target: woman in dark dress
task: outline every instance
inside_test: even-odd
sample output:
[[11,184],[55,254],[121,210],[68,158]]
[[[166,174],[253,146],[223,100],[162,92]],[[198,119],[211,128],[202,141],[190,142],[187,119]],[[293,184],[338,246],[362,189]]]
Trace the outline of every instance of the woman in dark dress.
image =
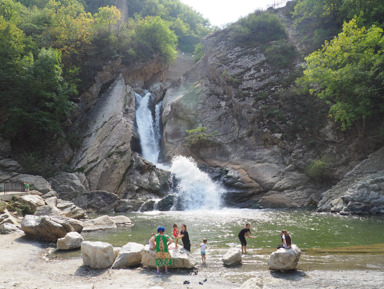
[[182,239],[184,249],[189,251],[190,253],[190,245],[191,247],[189,236],[187,229],[187,226],[184,224],[182,224],[181,227],[181,231],[178,237]]
[[254,238],[254,236],[251,236],[250,224],[248,222],[245,227],[239,232],[238,237],[241,243],[242,249],[242,254],[246,254],[246,250],[247,242],[245,238],[245,237]]

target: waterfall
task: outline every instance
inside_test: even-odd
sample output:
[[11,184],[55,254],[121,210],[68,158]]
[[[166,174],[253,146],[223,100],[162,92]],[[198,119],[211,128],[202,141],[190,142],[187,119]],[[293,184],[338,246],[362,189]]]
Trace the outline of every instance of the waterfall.
[[160,149],[159,145],[161,137],[160,127],[161,113],[161,102],[158,103],[155,108],[155,116],[154,118],[151,109],[153,100],[153,96],[149,91],[143,97],[135,92],[137,106],[136,113],[136,119],[140,141],[142,153],[143,158],[157,165]]
[[219,185],[212,181],[208,175],[200,170],[192,159],[181,156],[177,156],[173,158],[171,167],[163,164],[159,164],[158,161],[160,151],[161,129],[161,101],[155,105],[153,114],[152,112],[154,96],[148,91],[143,97],[135,92],[136,100],[136,119],[140,140],[142,155],[145,159],[153,163],[159,168],[170,171],[175,177],[177,185],[173,192],[177,195],[177,207],[185,210],[206,209],[219,209],[221,206],[221,196],[225,190]]
[[187,210],[204,209],[212,210],[221,208],[221,196],[224,192],[224,189],[218,184],[212,181],[208,175],[200,170],[192,159],[181,156],[175,156],[173,159],[170,171],[174,174],[178,182],[176,191],[179,196],[181,205],[182,208]]

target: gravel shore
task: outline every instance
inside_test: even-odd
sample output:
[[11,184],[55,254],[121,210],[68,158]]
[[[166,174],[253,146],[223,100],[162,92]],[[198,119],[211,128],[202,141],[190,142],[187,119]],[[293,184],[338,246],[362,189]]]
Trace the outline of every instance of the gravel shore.
[[[182,270],[172,271],[168,274],[156,275],[154,270],[140,268],[115,270],[111,269],[99,270],[94,270],[84,266],[81,258],[71,258],[56,260],[48,260],[45,256],[46,251],[39,242],[29,240],[19,234],[11,234],[9,235],[0,235],[0,288],[81,288],[104,288],[130,288],[134,289],[149,288],[163,289],[196,288],[228,289],[241,287],[242,283],[234,283],[228,280],[224,273],[212,275],[201,269],[197,275],[190,275],[188,271]],[[368,270],[320,270],[298,271],[286,273],[258,269],[250,274],[249,278],[255,278],[253,283],[255,288],[346,288],[350,289],[359,288],[384,288],[384,271],[381,267]],[[187,280],[190,284],[182,284]]]

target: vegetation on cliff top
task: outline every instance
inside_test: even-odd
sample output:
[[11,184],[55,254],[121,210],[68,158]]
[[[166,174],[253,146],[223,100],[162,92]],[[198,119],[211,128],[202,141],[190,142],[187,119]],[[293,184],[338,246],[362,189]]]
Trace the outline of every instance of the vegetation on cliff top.
[[91,0],[0,0],[0,134],[18,143],[28,142],[29,147],[39,147],[48,140],[62,135],[62,124],[67,118],[68,114],[75,105],[76,96],[90,86],[96,72],[101,70],[103,64],[115,57],[119,57],[127,64],[137,61],[146,61],[156,58],[168,64],[175,58],[177,48],[187,51],[193,51],[195,46],[211,29],[208,21],[188,6],[177,0],[163,0],[127,1],[129,21],[125,22],[121,21],[121,12],[116,6],[120,1]]

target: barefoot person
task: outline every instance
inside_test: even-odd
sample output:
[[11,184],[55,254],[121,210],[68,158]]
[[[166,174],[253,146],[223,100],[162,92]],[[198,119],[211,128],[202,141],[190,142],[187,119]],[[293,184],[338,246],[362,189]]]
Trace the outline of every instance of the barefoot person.
[[242,254],[246,254],[246,250],[247,242],[245,238],[245,237],[254,238],[254,236],[251,236],[250,224],[248,222],[245,227],[239,232],[238,237],[240,241],[242,248]]
[[157,230],[158,234],[151,238],[151,242],[156,251],[156,258],[157,274],[159,274],[159,268],[160,266],[164,266],[166,274],[168,271],[168,266],[172,266],[172,261],[170,253],[169,255],[168,247],[173,241],[168,235],[164,234],[165,228],[160,226]]
[[282,240],[282,244],[278,245],[277,249],[283,248],[287,249],[291,248],[292,241],[291,237],[287,231],[288,230],[282,230],[280,236]]
[[205,237],[203,240],[203,243],[200,244],[201,255],[202,259],[202,264],[206,264],[206,250],[208,246],[207,245],[207,240]]
[[187,229],[187,226],[184,224],[182,224],[181,227],[181,231],[178,237],[182,239],[184,249],[190,252],[190,245],[191,247],[189,236]]

